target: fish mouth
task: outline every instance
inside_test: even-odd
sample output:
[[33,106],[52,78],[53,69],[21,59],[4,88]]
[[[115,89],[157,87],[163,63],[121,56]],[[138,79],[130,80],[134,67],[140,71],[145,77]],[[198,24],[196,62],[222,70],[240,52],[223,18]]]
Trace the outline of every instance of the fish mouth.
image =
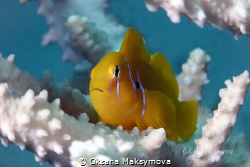
[[94,88],[90,91],[93,92],[99,92],[104,93],[104,91],[102,89],[98,88]]

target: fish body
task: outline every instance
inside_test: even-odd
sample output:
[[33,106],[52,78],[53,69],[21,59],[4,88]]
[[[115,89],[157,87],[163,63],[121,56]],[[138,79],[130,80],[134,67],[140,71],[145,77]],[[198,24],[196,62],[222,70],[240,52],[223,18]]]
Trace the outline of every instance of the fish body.
[[130,130],[137,126],[140,130],[144,130],[151,126],[155,128],[164,128],[167,133],[167,138],[172,141],[179,142],[179,137],[186,141],[193,134],[196,129],[198,107],[196,101],[182,102],[178,101],[179,90],[178,85],[170,65],[165,57],[160,53],[156,53],[151,56],[145,45],[141,36],[134,28],[129,28],[126,34],[119,52],[112,52],[104,56],[96,66],[92,69],[90,85],[90,99],[102,122],[115,126],[122,125],[125,130]]

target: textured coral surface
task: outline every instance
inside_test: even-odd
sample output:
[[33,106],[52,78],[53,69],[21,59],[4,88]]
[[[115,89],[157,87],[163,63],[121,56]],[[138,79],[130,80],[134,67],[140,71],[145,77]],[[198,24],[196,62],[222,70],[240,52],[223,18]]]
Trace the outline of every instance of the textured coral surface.
[[[194,140],[202,137],[202,126],[206,123],[206,119],[212,117],[212,111],[205,106],[214,109],[220,100],[218,94],[220,88],[224,87],[223,82],[233,76],[237,76],[249,67],[249,46],[250,42],[247,37],[241,36],[236,42],[229,31],[220,31],[206,25],[202,30],[188,20],[187,17],[181,16],[181,24],[173,24],[167,19],[165,11],[161,10],[156,13],[152,13],[147,10],[143,1],[96,1],[103,5],[85,6],[77,5],[80,1],[70,4],[68,0],[61,1],[57,0],[39,1],[48,5],[46,9],[53,9],[55,4],[61,6],[53,11],[58,17],[37,16],[36,12],[39,7],[40,14],[46,11],[37,1],[21,0],[28,5],[21,6],[15,0],[1,1],[0,8],[0,37],[0,51],[5,56],[15,53],[15,63],[20,68],[29,72],[20,71],[13,63],[13,55],[6,59],[0,59],[0,80],[9,84],[1,84],[3,101],[1,106],[5,112],[1,111],[2,124],[3,144],[13,142],[23,148],[33,151],[38,161],[46,160],[59,164],[76,164],[79,156],[98,156],[102,158],[137,157],[144,158],[159,154],[159,159],[166,159],[166,154],[176,166],[187,166],[187,157],[192,154],[196,147]],[[97,120],[86,95],[78,91],[87,92],[87,79],[72,77],[73,70],[85,76],[100,56],[85,58],[96,52],[94,42],[105,41],[104,50],[108,46],[119,46],[119,40],[123,35],[124,27],[133,26],[141,32],[152,53],[160,51],[167,57],[176,74],[181,73],[181,66],[186,61],[189,52],[198,47],[206,51],[190,52],[194,53],[201,53],[202,57],[208,55],[212,57],[211,63],[207,65],[209,58],[195,58],[187,62],[183,70],[183,87],[192,94],[191,98],[201,99],[198,129],[188,142],[177,145],[168,141],[159,148],[163,141],[165,131],[148,129],[140,134],[136,129],[132,132],[124,132],[120,127],[114,130],[101,124],[93,125]],[[249,123],[248,105],[249,98],[246,98],[233,130],[236,132],[230,135],[223,146],[224,154],[222,166],[249,166],[249,152],[246,142],[249,134],[247,130]],[[11,145],[6,148],[0,145],[0,166],[41,166],[33,160],[34,155]],[[111,40],[115,43],[109,45],[106,39],[105,33],[94,33],[89,36],[81,36],[87,22],[87,27],[93,31],[97,27],[92,23],[100,20],[99,15],[102,11],[110,24],[100,24],[101,30],[96,32],[110,31],[112,36],[111,24],[118,29],[117,40]],[[62,33],[61,38],[56,38],[61,46],[51,45],[45,48],[40,48],[41,36],[54,26],[64,31],[55,31],[54,35]],[[243,24],[234,19],[231,25],[238,26],[235,33],[244,32],[244,26],[238,27]],[[83,125],[88,127],[90,136],[76,136],[76,131],[83,133]],[[232,10],[244,8],[248,5],[240,6],[235,5],[240,1],[227,1],[233,6]],[[73,62],[76,66],[60,62],[62,57]],[[191,81],[195,81],[198,89],[194,93],[191,89],[193,85]],[[41,115],[46,117],[49,123],[45,125],[41,120]],[[87,43],[86,52],[80,49],[84,48],[78,43]],[[88,117],[84,114],[77,119],[81,111],[87,112]],[[201,95],[202,85],[210,81],[205,87]],[[184,93],[184,98],[190,98],[190,93]],[[182,0],[170,4],[178,6]],[[60,84],[56,83],[66,77],[67,79]],[[82,14],[86,12],[88,7],[88,18]],[[72,52],[64,48],[71,48],[76,47]],[[48,145],[41,140],[48,139]],[[112,154],[114,150],[120,153],[116,155]],[[46,100],[46,92],[42,89],[47,89],[48,95]],[[197,68],[196,64],[205,65]],[[74,53],[91,53],[88,55]],[[32,91],[26,91],[31,88],[34,92],[34,97]],[[70,14],[72,8],[77,9]],[[65,156],[72,160],[64,160]],[[63,133],[58,134],[53,132],[59,131]],[[198,1],[184,1],[194,3]],[[211,3],[207,8],[215,5]],[[68,122],[75,122],[69,126]],[[90,148],[85,150],[86,144]],[[191,8],[195,11],[200,8]],[[106,10],[112,13],[107,15]],[[60,98],[60,103],[55,99]],[[192,18],[203,18],[197,16]],[[217,6],[219,11],[221,6]],[[198,71],[199,75],[194,75]],[[34,129],[28,127],[32,125]],[[84,139],[76,141],[74,139]],[[78,152],[79,147],[82,151]],[[97,133],[102,135],[96,136]]]
[[242,34],[245,35],[250,35],[250,31],[249,27],[250,21],[249,10],[250,4],[248,0],[219,0],[221,1],[215,0],[145,0],[147,8],[151,11],[157,11],[159,7],[164,9],[167,13],[173,23],[180,23],[180,14],[183,14],[187,16],[200,27],[202,27],[206,24],[210,24],[216,28],[221,29],[229,29],[233,33],[235,38],[238,39],[238,35]]

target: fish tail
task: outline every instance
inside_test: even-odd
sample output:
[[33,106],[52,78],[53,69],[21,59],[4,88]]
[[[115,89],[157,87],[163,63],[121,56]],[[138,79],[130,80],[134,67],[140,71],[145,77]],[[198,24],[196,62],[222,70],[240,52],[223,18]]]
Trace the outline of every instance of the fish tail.
[[194,100],[190,100],[192,101],[179,102],[179,104],[177,110],[177,130],[180,138],[181,138],[185,141],[187,141],[190,137],[195,132],[197,128],[196,128],[198,113],[198,105],[196,101]]

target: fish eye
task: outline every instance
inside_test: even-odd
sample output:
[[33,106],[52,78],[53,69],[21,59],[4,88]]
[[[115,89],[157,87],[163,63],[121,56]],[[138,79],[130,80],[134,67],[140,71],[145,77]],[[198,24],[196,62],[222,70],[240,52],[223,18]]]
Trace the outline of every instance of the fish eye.
[[114,68],[114,75],[115,77],[119,77],[120,75],[120,67],[117,65],[115,65]]

